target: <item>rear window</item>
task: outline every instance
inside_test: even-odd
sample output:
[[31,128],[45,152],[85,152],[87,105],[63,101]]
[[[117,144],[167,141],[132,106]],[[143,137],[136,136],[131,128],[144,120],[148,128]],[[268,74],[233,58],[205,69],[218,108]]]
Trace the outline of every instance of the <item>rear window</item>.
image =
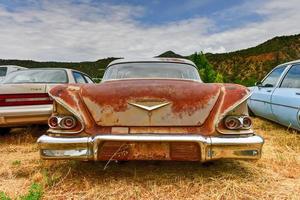
[[7,67],[0,67],[0,77],[2,77],[6,75],[7,71]]
[[201,80],[198,73],[197,69],[195,67],[188,64],[174,63],[167,63],[151,62],[147,63],[140,62],[138,63],[126,63],[116,64],[109,67],[106,71],[104,75],[103,80],[118,79],[144,78],[161,78],[182,79]]
[[67,75],[65,71],[63,70],[58,70],[52,69],[42,70],[37,69],[33,70],[24,70],[16,71],[11,73],[4,79],[3,83],[67,83],[68,81]]

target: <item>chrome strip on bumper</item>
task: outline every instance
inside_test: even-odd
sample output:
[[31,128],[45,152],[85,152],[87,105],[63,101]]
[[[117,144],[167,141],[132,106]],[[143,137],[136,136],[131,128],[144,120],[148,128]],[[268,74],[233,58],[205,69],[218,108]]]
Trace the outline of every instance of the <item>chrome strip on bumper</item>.
[[54,137],[45,135],[41,136],[38,140],[41,156],[44,159],[68,159],[91,160],[97,160],[98,151],[100,146],[106,141],[142,142],[193,142],[199,144],[201,155],[200,157],[202,162],[225,158],[248,159],[259,159],[261,156],[261,152],[264,141],[260,136],[255,135],[243,137],[207,137],[199,135],[170,135],[136,134],[134,135],[99,135],[92,137],[65,138],[59,137]]

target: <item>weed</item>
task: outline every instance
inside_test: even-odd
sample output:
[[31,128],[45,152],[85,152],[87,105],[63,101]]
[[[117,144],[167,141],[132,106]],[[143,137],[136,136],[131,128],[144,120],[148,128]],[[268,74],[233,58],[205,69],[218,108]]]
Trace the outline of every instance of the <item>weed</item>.
[[0,192],[0,200],[10,200],[12,199],[8,197],[4,192]]
[[30,187],[28,194],[24,195],[25,196],[20,196],[20,199],[23,200],[37,200],[41,199],[43,192],[42,187],[41,185],[37,183],[33,183]]
[[12,162],[12,165],[15,166],[20,166],[21,165],[21,161],[20,160],[16,160]]

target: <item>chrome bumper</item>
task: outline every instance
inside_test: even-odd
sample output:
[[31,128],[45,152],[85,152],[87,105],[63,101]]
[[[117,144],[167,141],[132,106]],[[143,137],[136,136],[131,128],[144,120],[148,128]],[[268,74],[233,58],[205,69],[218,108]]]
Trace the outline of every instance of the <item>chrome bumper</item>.
[[99,151],[101,150],[101,146],[105,141],[116,142],[189,142],[198,143],[200,150],[200,161],[203,162],[213,160],[230,158],[233,159],[259,159],[261,156],[262,148],[264,141],[262,137],[255,135],[243,137],[207,137],[199,135],[154,135],[137,134],[133,135],[99,135],[92,137],[65,138],[59,137],[55,137],[44,135],[40,137],[37,141],[39,145],[41,158],[46,159],[67,159],[90,160],[97,160]]

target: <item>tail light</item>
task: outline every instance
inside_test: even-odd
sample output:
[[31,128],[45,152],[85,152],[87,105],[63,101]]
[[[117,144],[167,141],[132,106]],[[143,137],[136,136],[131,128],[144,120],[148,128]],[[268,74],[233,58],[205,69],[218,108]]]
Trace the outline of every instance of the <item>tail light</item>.
[[77,124],[77,120],[72,116],[51,116],[48,120],[48,124],[50,128],[55,129],[70,129],[74,128]]
[[50,128],[57,128],[58,126],[58,117],[54,116],[51,116],[48,120],[48,124]]
[[248,129],[251,128],[252,124],[252,121],[250,117],[246,116],[244,117],[243,118],[243,127],[244,129]]
[[61,128],[66,129],[71,129],[75,127],[76,125],[76,119],[74,117],[70,116],[66,116],[62,118],[59,124]]
[[246,116],[228,116],[227,118],[226,116],[224,123],[226,128],[231,129],[229,130],[246,129],[250,129],[252,125],[252,121],[250,117]]
[[34,105],[39,105],[52,104],[52,100],[50,96],[46,93],[32,93],[30,94],[4,94],[0,95],[0,106],[15,106]]

